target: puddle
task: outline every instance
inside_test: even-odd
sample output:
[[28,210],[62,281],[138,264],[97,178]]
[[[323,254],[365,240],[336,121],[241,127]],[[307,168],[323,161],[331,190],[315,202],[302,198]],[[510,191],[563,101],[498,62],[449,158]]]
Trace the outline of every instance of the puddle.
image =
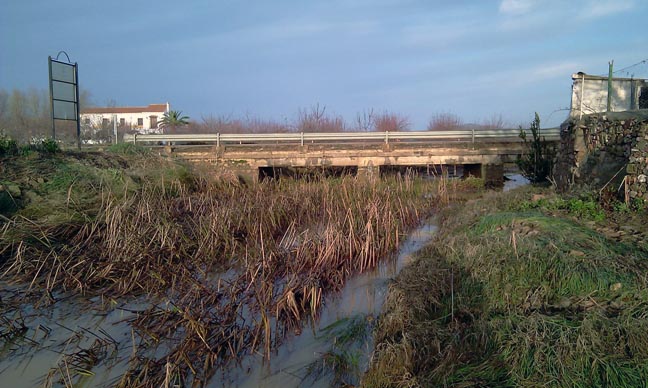
[[530,183],[530,181],[520,174],[516,174],[510,173],[512,174],[505,174],[506,178],[504,184],[503,191],[509,191],[516,188],[526,185]]

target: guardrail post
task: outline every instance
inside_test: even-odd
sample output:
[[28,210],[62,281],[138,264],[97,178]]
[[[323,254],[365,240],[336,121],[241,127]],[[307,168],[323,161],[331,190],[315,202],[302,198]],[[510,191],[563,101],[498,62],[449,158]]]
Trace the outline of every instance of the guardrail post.
[[217,133],[217,140],[216,138],[217,142],[217,147],[220,147],[220,133]]
[[386,131],[385,134],[385,144],[389,144],[389,131]]
[[472,142],[474,145],[475,141],[475,130],[473,127],[471,131],[472,133]]
[[133,144],[136,144],[137,138],[137,133],[135,133],[133,137]]
[[304,132],[301,132],[300,135],[300,143],[303,148],[304,145]]

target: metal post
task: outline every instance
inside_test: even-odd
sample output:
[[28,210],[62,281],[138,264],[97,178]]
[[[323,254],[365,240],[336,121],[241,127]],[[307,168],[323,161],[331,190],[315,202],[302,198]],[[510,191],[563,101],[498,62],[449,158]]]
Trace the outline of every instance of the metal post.
[[78,70],[78,64],[76,63],[74,64],[75,82],[76,105],[76,109],[77,143],[77,147],[80,151],[81,148],[80,125],[80,103],[79,93]]
[[386,131],[385,134],[385,144],[389,144],[389,131]]
[[217,133],[217,147],[220,147],[220,133]]
[[113,123],[113,128],[114,144],[116,144],[118,143],[118,139],[117,122],[117,115],[115,114],[112,115]]
[[609,62],[608,87],[607,102],[607,112],[611,112],[611,102],[612,94],[613,90],[612,85],[613,69],[613,65],[614,61],[613,60]]
[[471,131],[472,135],[472,142],[474,145],[475,141],[475,130],[473,127]]
[[304,132],[301,132],[300,135],[300,141],[302,148],[304,145]]
[[52,126],[52,139],[55,140],[56,131],[55,130],[54,108],[53,92],[52,71],[52,60],[51,56],[48,56],[49,77],[50,105],[51,114]]
[[136,144],[137,140],[137,132],[136,132],[133,137],[133,144]]

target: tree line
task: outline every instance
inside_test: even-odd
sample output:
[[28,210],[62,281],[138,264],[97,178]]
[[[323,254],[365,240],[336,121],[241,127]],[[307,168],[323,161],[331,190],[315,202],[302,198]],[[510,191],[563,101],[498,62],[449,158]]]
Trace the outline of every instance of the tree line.
[[[10,91],[0,88],[0,135],[7,136],[21,143],[28,143],[41,139],[50,138],[52,134],[52,125],[49,92],[42,89],[30,88],[26,90],[14,89]],[[74,142],[76,138],[76,124],[73,122],[57,121],[57,136],[60,140]],[[89,106],[89,91],[80,91],[80,106]]]
[[[413,129],[408,117],[398,113],[368,109],[358,112],[351,121],[347,121],[340,115],[330,112],[326,106],[317,104],[307,108],[299,109],[294,119],[290,120],[286,119],[282,122],[249,116],[235,117],[229,115],[205,116],[198,120],[192,120],[183,115],[181,122],[172,121],[172,125],[164,125],[160,128],[167,133],[251,133],[316,132],[373,131],[385,132],[406,131]],[[4,135],[24,143],[40,139],[51,137],[52,129],[49,94],[46,90],[32,88],[25,90],[14,89],[9,91],[0,88],[0,135]],[[506,128],[502,115],[495,115],[479,124],[467,124],[458,116],[452,113],[437,113],[430,118],[426,130],[451,130],[469,127],[494,128]],[[82,139],[98,142],[106,142],[112,137],[112,123],[105,124],[100,128],[85,128],[82,122]],[[74,142],[76,138],[76,126],[75,122],[56,121],[57,140]],[[80,107],[94,106],[91,100],[89,92],[81,90]],[[131,129],[118,127],[119,135],[132,131]],[[116,106],[114,99],[109,105]],[[177,110],[169,113],[182,113]]]

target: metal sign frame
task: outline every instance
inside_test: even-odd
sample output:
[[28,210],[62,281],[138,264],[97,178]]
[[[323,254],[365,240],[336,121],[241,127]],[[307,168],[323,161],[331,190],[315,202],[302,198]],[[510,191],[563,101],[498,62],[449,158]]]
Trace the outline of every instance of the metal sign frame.
[[[51,56],[48,57],[49,78],[50,100],[50,107],[52,123],[52,139],[56,140],[56,120],[72,121],[76,121],[77,133],[77,146],[80,150],[81,143],[80,138],[79,86],[78,83],[78,63],[71,63],[67,53],[61,50],[53,60]],[[60,54],[65,54],[67,62],[59,60]]]

